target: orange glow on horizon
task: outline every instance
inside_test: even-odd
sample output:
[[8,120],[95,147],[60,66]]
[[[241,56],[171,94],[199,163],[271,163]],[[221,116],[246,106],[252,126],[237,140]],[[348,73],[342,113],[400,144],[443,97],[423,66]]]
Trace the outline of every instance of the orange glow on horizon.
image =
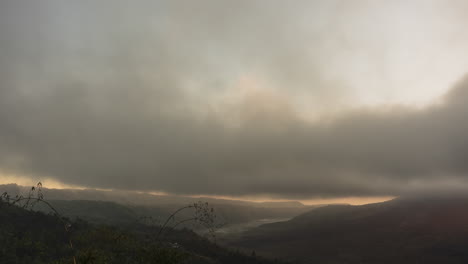
[[295,199],[277,199],[265,197],[258,198],[252,197],[236,197],[232,196],[212,195],[192,195],[188,197],[197,198],[206,198],[219,199],[252,202],[300,202],[305,205],[310,205],[333,204],[342,204],[359,205],[383,202],[397,198],[394,196],[384,196],[362,197],[351,197],[329,198],[323,198],[309,199],[305,200],[301,199],[293,200]]
[[[323,198],[307,199],[299,199],[295,200],[291,199],[277,199],[264,196],[260,197],[242,196],[237,197],[235,196],[211,195],[178,195],[160,191],[153,191],[149,192],[141,191],[135,191],[136,193],[145,194],[149,194],[157,196],[172,196],[196,198],[205,198],[229,200],[235,201],[256,202],[293,202],[298,201],[305,205],[336,204],[345,204],[358,205],[382,202],[397,198],[393,196],[360,197]],[[113,191],[113,189],[96,188],[66,184],[50,178],[45,178],[37,180],[32,180],[31,177],[21,176],[10,174],[4,174],[0,173],[0,184],[17,184],[23,186],[35,186],[40,181],[46,189],[69,189],[82,190],[89,189],[105,191]]]

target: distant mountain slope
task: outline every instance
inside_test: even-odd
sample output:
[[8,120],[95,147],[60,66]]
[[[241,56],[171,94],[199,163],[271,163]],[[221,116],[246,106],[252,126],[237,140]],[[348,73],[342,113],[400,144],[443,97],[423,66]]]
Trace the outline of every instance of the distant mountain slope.
[[232,246],[254,249],[259,253],[270,256],[301,260],[305,263],[462,263],[468,263],[468,197],[462,197],[452,198],[442,197],[421,199],[415,198],[397,199],[387,202],[360,206],[338,205],[322,207],[296,217],[289,221],[263,225],[244,233],[241,238],[231,243]]
[[[171,195],[162,195],[130,191],[115,190],[115,191],[108,190],[88,189],[50,189],[45,185],[43,188],[44,197],[45,196],[52,200],[88,200],[111,201],[127,205],[148,205],[152,206],[163,205],[179,205],[191,203],[201,200],[214,204],[222,204],[268,208],[303,208],[307,209],[309,207],[297,201],[283,202],[253,202],[238,200],[221,199],[199,196],[201,197],[194,197]],[[14,195],[17,194],[26,193],[30,190],[31,186],[22,186],[15,184],[0,184],[0,193],[7,192]]]
[[[89,189],[82,190],[62,189],[53,189],[43,188],[43,193],[45,198],[54,204],[60,212],[70,217],[79,217],[94,222],[102,222],[116,224],[124,222],[133,221],[142,216],[149,216],[163,220],[178,208],[201,201],[208,202],[216,211],[218,218],[219,224],[225,224],[229,225],[243,223],[265,219],[278,219],[291,218],[318,206],[306,206],[298,202],[269,202],[265,203],[198,197],[198,198],[167,195],[155,195],[144,193],[117,191],[108,191]],[[28,194],[30,187],[19,186],[15,184],[8,184],[6,185],[0,185],[0,194],[7,191],[10,195],[23,194]]]
[[[48,202],[53,205],[55,209],[63,215],[72,219],[79,218],[95,223],[120,224],[135,223],[138,219],[138,214],[129,207],[112,202],[104,201],[76,200],[49,200]],[[34,209],[46,212],[50,212],[50,209],[41,204],[37,204]]]

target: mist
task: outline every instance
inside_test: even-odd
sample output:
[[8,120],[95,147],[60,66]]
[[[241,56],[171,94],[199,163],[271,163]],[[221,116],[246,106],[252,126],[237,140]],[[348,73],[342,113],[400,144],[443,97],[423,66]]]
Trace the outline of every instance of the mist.
[[251,1],[222,2],[214,1],[138,1],[135,5],[122,1],[82,1],[75,3],[48,0],[44,1],[8,1],[0,3],[0,173],[40,179],[49,178],[66,184],[97,188],[164,192],[184,195],[265,196],[281,199],[303,199],[360,196],[396,196],[420,191],[435,190],[446,192],[467,190],[468,125],[463,121],[468,111],[468,80],[464,77],[468,64],[464,50],[468,40],[463,28],[465,3],[436,1],[393,2],[375,1],[298,1],[294,3]]

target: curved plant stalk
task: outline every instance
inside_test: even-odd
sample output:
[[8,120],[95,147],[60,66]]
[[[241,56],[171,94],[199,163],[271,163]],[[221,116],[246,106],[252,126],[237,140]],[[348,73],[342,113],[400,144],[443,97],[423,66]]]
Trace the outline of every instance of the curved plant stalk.
[[[70,233],[71,224],[67,221],[65,219],[48,201],[44,200],[42,189],[42,183],[38,182],[36,186],[31,187],[30,192],[29,190],[28,196],[25,197],[21,195],[16,195],[15,197],[11,197],[7,192],[2,193],[0,197],[0,202],[5,202],[9,205],[17,205],[25,209],[29,208],[32,209],[36,204],[41,203],[45,204],[53,213],[56,218],[62,223],[64,227],[65,233],[68,239],[68,246],[74,253],[74,249]],[[73,263],[76,264],[76,258],[73,253]]]
[[[169,215],[161,224],[150,216],[146,216],[142,217],[137,220],[146,225],[157,227],[159,227],[156,234],[154,238],[158,246],[160,246],[162,242],[166,229],[174,229],[180,225],[184,223],[191,222],[195,222],[199,224],[208,229],[209,233],[212,233],[214,237],[216,215],[213,208],[209,206],[207,202],[204,203],[200,201],[199,202],[184,206],[176,210]],[[195,210],[192,216],[181,220],[176,222],[176,216],[182,212],[189,209]]]
[[[215,227],[214,227],[216,216],[212,207],[209,207],[208,203],[198,202],[182,207],[176,210],[166,218],[164,222],[160,227],[155,237],[158,246],[160,246],[164,232],[167,228],[174,229],[184,223],[193,221],[199,223],[209,230],[210,233],[214,233]],[[12,197],[5,191],[0,197],[0,202],[5,202],[9,205],[16,205],[26,209],[30,208],[31,209],[38,203],[43,203],[48,207],[64,226],[65,233],[68,239],[68,247],[74,252],[75,250],[71,238],[70,231],[71,225],[48,201],[44,200],[42,189],[42,183],[40,182],[31,188],[27,196],[18,195]],[[170,225],[171,220],[175,221],[176,216],[181,212],[188,209],[195,209],[193,217],[187,218],[179,221],[172,225]],[[141,220],[153,220],[152,217],[142,217]],[[74,253],[73,256],[73,263],[76,264],[76,258]]]

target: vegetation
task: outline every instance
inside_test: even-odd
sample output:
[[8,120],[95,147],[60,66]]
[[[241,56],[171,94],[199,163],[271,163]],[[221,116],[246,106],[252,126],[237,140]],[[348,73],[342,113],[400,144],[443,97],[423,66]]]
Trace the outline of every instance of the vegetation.
[[[162,225],[149,225],[143,221],[136,222],[132,225],[120,226],[92,224],[83,220],[72,220],[62,217],[48,201],[44,200],[40,185],[31,188],[31,192],[26,196],[19,196],[11,197],[5,192],[0,198],[0,263],[56,263],[178,263],[268,263],[274,262],[254,256],[249,256],[222,248],[205,237],[201,237],[188,229],[178,230],[173,228],[185,221],[196,221],[209,228],[213,221],[214,211],[205,203],[196,203],[176,210]],[[174,221],[177,213],[184,210],[194,210],[193,218]],[[51,214],[31,210],[35,205],[40,203],[50,206]]]

